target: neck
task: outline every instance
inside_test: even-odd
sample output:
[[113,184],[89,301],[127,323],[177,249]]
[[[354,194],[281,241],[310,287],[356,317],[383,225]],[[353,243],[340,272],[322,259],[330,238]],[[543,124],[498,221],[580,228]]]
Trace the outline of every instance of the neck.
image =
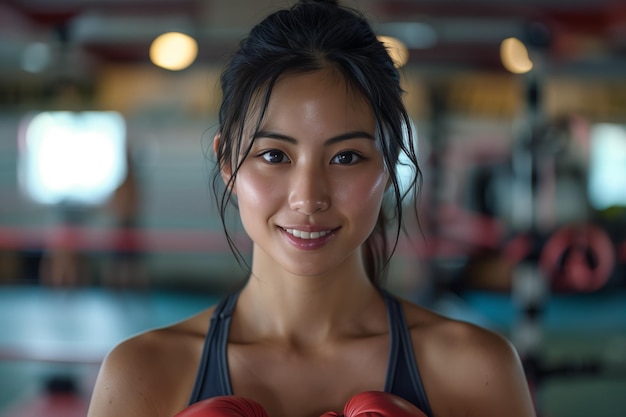
[[[362,268],[339,268],[331,274],[316,276],[295,276],[278,271],[272,276],[253,274],[242,292],[237,306],[238,322],[244,338],[279,340],[292,345],[313,346],[321,344],[331,339],[347,335],[372,324],[373,317],[381,317],[380,310],[372,311],[372,304],[384,309],[384,305],[377,290],[367,277]],[[381,324],[386,326],[386,320]]]

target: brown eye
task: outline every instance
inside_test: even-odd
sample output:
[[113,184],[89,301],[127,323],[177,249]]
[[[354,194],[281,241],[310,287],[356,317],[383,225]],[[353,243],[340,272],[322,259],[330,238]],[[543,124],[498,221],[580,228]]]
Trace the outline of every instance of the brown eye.
[[289,160],[286,155],[282,151],[274,149],[265,152],[260,155],[268,162],[272,164],[283,163],[289,162]]
[[348,152],[344,152],[340,153],[333,158],[332,163],[342,165],[350,165],[360,161],[363,158],[358,154],[354,152],[350,151]]

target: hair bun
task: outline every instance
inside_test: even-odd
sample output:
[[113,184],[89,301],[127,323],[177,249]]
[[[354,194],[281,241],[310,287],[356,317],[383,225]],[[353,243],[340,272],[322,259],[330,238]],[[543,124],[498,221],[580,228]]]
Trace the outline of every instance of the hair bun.
[[318,3],[327,4],[335,6],[339,6],[339,4],[338,0],[300,0],[300,3]]

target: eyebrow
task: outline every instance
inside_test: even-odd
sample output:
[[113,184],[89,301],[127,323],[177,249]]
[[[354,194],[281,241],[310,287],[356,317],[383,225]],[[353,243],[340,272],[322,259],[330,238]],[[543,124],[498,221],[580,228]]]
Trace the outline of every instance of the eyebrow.
[[[325,141],[324,145],[330,145],[339,142],[352,139],[359,138],[369,139],[374,141],[376,139],[371,134],[363,131],[351,131],[330,138]],[[298,140],[293,137],[286,135],[274,132],[266,131],[259,131],[254,134],[254,139],[261,138],[259,137],[274,139],[284,141],[293,144],[297,144]]]

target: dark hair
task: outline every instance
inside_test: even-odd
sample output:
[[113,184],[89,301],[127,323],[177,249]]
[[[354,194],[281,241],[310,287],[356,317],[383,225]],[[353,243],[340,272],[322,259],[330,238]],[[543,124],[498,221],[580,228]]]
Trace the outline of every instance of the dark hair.
[[[252,143],[242,148],[244,122],[253,110],[258,110],[257,130],[261,123],[273,88],[280,76],[288,72],[310,72],[326,68],[334,68],[342,74],[351,88],[363,95],[372,107],[376,122],[376,139],[389,172],[393,193],[394,208],[389,216],[382,209],[374,230],[365,243],[365,259],[368,276],[374,284],[380,285],[387,265],[397,245],[402,224],[402,203],[407,194],[416,196],[421,176],[414,149],[409,117],[403,104],[399,73],[386,50],[363,15],[358,11],[338,5],[336,1],[301,1],[292,7],[275,12],[256,25],[242,42],[223,70],[221,80],[223,99],[219,113],[219,130],[221,137],[216,153],[217,163],[213,187],[223,226],[230,246],[238,259],[243,260],[228,232],[225,221],[225,213],[232,196],[231,189],[241,162],[231,168],[232,175],[224,190],[219,170],[235,161],[242,161],[249,151]],[[395,170],[400,153],[404,152],[410,165],[414,168],[410,186],[403,192]],[[392,218],[396,220],[395,238],[392,249],[389,249],[386,235],[387,223]],[[253,108],[259,102],[260,108]]]

